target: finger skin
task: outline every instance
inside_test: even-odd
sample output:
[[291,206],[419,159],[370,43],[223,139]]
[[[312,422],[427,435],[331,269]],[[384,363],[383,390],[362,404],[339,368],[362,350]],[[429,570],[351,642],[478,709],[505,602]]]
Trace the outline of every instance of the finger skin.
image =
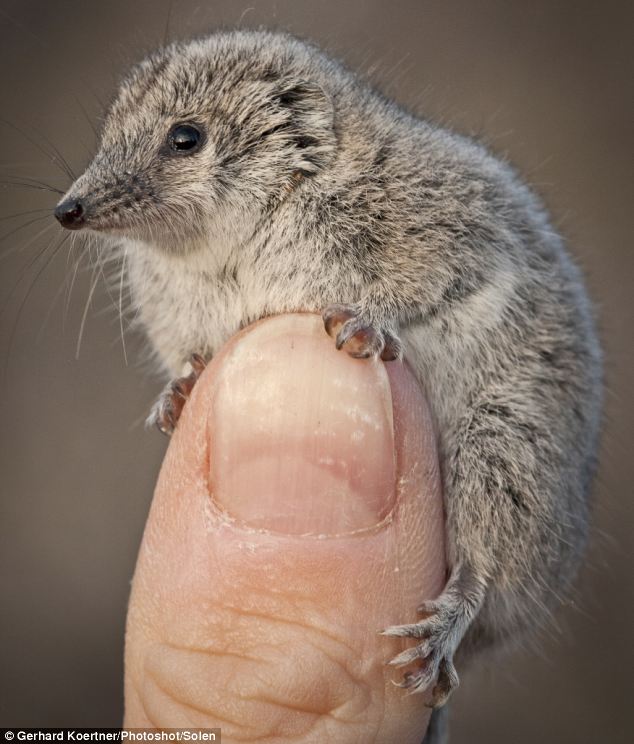
[[[428,407],[416,381],[404,364],[355,360],[336,350],[316,315],[274,317],[248,328],[232,340],[208,366],[194,390],[173,437],[160,474],[137,563],[128,615],[125,665],[126,727],[221,727],[223,741],[318,742],[420,742],[429,717],[423,697],[407,695],[393,684],[401,674],[385,664],[407,644],[378,634],[383,627],[417,620],[416,606],[441,592],[445,577],[442,500],[434,434]],[[241,389],[249,400],[266,393],[274,403],[304,411],[298,397],[320,394],[323,400],[339,400],[340,391],[327,388],[333,379],[346,379],[356,386],[387,386],[389,406],[381,430],[366,451],[387,475],[386,513],[381,515],[376,494],[369,496],[370,511],[379,521],[352,510],[362,529],[311,533],[301,521],[286,522],[271,513],[275,474],[269,477],[265,509],[254,526],[248,522],[262,470],[247,470],[245,477],[232,481],[242,447],[223,453],[215,407],[227,418],[236,405],[236,436],[247,449],[263,439],[239,412]],[[344,485],[357,495],[364,492],[364,461],[352,444],[354,429],[338,418],[334,425],[339,444],[352,466]],[[276,446],[310,462],[316,455],[299,422],[296,431],[279,430],[269,436],[268,453]],[[331,497],[318,477],[307,477],[305,488],[290,485],[286,472],[284,504],[292,507],[291,491],[310,504]],[[300,369],[305,386],[298,390],[276,381],[286,369]],[[269,353],[273,343],[282,373],[259,363],[259,349]],[[263,392],[248,382],[255,366],[263,369]],[[227,369],[232,369],[231,388],[238,402],[226,399]],[[221,458],[235,457],[220,485]],[[247,345],[243,374],[233,367]],[[274,524],[277,530],[263,529],[262,524]]]

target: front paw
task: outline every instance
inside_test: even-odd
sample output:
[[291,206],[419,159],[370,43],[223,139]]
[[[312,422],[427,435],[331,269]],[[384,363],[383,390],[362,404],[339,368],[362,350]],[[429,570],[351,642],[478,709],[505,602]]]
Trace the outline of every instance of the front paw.
[[191,372],[187,375],[171,381],[164,389],[151,410],[146,422],[147,426],[156,426],[164,434],[171,435],[175,429],[185,404],[189,397],[195,384],[205,368],[206,362],[202,356],[195,354],[190,359]]
[[327,307],[322,314],[326,331],[336,342],[337,349],[345,349],[351,356],[358,358],[379,357],[386,362],[401,358],[403,353],[401,341],[392,331],[385,327],[372,323],[357,305],[334,304]]

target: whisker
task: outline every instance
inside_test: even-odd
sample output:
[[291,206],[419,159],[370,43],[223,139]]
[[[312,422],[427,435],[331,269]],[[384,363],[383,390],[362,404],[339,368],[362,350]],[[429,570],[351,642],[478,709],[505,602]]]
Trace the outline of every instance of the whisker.
[[0,217],[0,222],[7,220],[13,219],[18,217],[25,216],[38,213],[46,212],[50,214],[50,208],[40,208],[24,211],[18,212],[8,215],[4,215]]
[[76,102],[84,117],[88,123],[94,135],[96,141],[100,140],[99,139],[99,134],[93,122],[82,103],[78,98],[75,98]]
[[[74,181],[76,178],[73,172],[62,157],[62,162],[57,160],[54,154],[53,155],[42,146],[41,143],[22,130],[16,125],[9,121],[3,118],[0,118],[0,123],[1,123],[17,132],[25,139],[35,146],[45,157],[58,166],[58,168]],[[47,140],[43,135],[39,135],[44,139]],[[56,152],[56,148],[54,148],[54,153]],[[57,153],[60,158],[61,154]]]
[[[39,342],[52,314],[54,308],[65,289],[69,281],[69,274],[66,274],[59,287],[51,303],[36,337],[36,341]],[[72,250],[72,240],[68,241],[69,250]],[[76,262],[77,267],[79,265],[80,257]],[[71,237],[70,232],[66,237]]]
[[[41,257],[47,251],[51,244],[51,242],[47,243],[29,259],[19,272],[18,276],[11,289],[5,297],[5,301],[0,309],[0,317],[3,315],[19,285],[25,277],[30,268],[34,266]],[[29,244],[33,242],[47,231],[47,227],[31,240]]]
[[52,224],[47,225],[24,243],[17,243],[6,249],[0,254],[0,261],[1,261],[18,252],[25,250],[39,239],[44,234],[56,226]]
[[119,284],[119,322],[121,341],[125,364],[128,366],[128,360],[125,339],[123,319],[123,290],[127,252],[127,245],[122,259]]
[[103,278],[104,282],[105,289],[113,309],[117,310],[118,305],[116,300],[112,293],[111,287],[107,277],[104,272],[104,262],[98,248],[98,253],[96,265],[98,269],[99,275]]
[[[28,299],[39,278],[57,254],[69,236],[64,234],[61,240],[53,250],[37,271],[26,292],[19,306],[15,321],[9,337],[3,375],[5,380],[7,379],[9,361],[16,333],[21,315]],[[51,243],[48,243],[42,252],[38,253],[38,258],[51,248]]]
[[167,17],[166,20],[163,37],[162,44],[163,47],[167,46],[169,37],[171,18],[172,18],[173,4],[174,4],[173,0],[170,0],[168,7]]
[[57,156],[60,160],[63,168],[74,182],[77,178],[77,177],[71,166],[58,148],[41,130],[39,131],[36,130],[36,134],[41,137],[49,146]]
[[[84,257],[83,249],[75,261],[70,283],[67,294],[64,309],[62,320],[62,328],[65,328],[66,321],[70,307],[72,292],[80,265]],[[78,237],[74,235],[72,240],[70,241],[69,252],[69,256],[75,244],[75,238]],[[86,240],[80,248],[84,249]]]
[[[54,48],[40,37],[32,32],[33,31],[0,8],[0,15],[2,16],[22,32],[36,41],[39,46],[47,53],[48,58],[54,62],[59,70],[63,69],[59,63],[55,63],[55,52]],[[102,108],[105,108],[104,104],[97,94],[89,81],[79,73],[78,78],[86,89],[92,94]]]
[[48,215],[40,215],[29,220],[6,233],[0,236],[0,243],[18,232],[23,229],[37,222],[48,218]]
[[0,185],[7,186],[11,186],[51,192],[62,196],[65,192],[52,186],[37,184],[15,180],[0,180]]
[[82,316],[76,348],[75,359],[79,359],[79,355],[86,321],[88,312],[99,278],[99,274],[96,266],[93,270],[92,281],[87,299]]
[[9,179],[25,183],[28,183],[52,189],[58,188],[40,178],[36,178],[29,176],[17,173],[5,173],[6,178]]

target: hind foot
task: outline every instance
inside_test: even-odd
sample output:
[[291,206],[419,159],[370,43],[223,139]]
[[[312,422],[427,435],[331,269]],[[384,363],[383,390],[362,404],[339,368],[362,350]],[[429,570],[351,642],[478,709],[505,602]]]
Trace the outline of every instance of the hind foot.
[[428,616],[418,623],[390,627],[381,632],[386,636],[414,638],[420,641],[417,645],[402,652],[389,662],[392,666],[403,666],[421,661],[420,667],[406,673],[400,686],[412,692],[421,692],[433,685],[430,706],[436,708],[443,706],[460,683],[453,661],[454,655],[466,631],[480,608],[484,594],[484,585],[467,569],[458,567],[453,573],[444,591],[438,598],[423,603],[418,611]]

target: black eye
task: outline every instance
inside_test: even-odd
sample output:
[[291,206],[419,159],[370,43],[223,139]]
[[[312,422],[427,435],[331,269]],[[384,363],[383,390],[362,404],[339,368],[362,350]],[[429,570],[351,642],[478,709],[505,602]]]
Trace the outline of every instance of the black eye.
[[170,131],[168,137],[168,144],[171,150],[180,154],[190,154],[198,150],[202,143],[202,133],[197,127],[191,124],[176,124]]

